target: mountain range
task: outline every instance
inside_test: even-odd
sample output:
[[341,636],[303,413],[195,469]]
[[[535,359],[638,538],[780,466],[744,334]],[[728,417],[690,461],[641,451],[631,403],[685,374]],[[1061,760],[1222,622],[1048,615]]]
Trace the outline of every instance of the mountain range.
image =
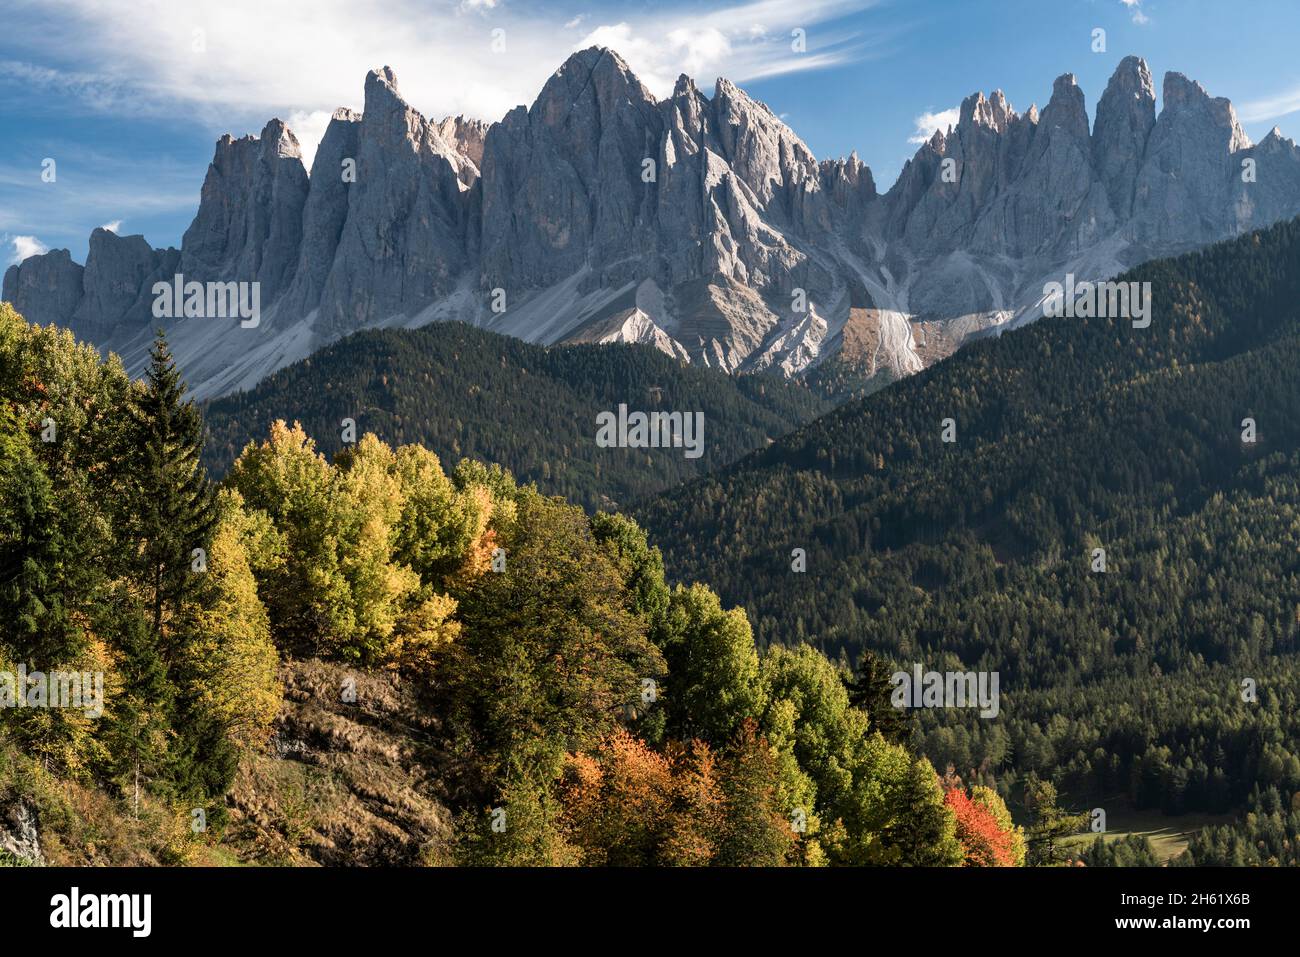
[[356,330],[456,319],[533,342],[644,342],[685,361],[726,370],[802,375],[832,362],[851,364],[868,383],[914,373],[973,339],[1041,316],[1045,283],[1072,272],[1079,280],[1107,278],[1134,264],[1239,234],[1300,213],[1300,149],[1275,130],[1257,145],[1247,139],[1230,104],[1179,73],[1166,73],[1159,115],[1151,70],[1136,56],[1122,60],[1099,101],[1091,128],[1083,94],[1071,74],[1057,78],[1046,107],[1017,114],[1000,91],[967,97],[956,125],[925,142],[885,194],[858,157],[821,161],[770,109],[722,78],[709,98],[686,75],[659,101],[611,49],[591,48],[575,53],[552,75],[531,107],[519,106],[493,125],[458,117],[429,121],[403,99],[390,68],[366,76],[364,111],[336,111],[307,173],[295,135],[275,119],[256,137],[220,138],[203,186],[199,208],[178,249],[152,249],[144,238],[95,229],[84,267],[62,249],[29,258],[6,271],[2,295],[32,321],[64,325],[140,370],[154,326],[154,283],[258,283],[261,311],[254,328],[224,318],[162,320],[195,395],[208,398],[251,387],[266,375]]
[[[833,407],[801,383],[767,376],[736,376],[679,362],[643,344],[541,347],[453,321],[414,329],[363,330],[269,376],[252,389],[212,400],[203,408],[207,432],[205,463],[214,474],[223,475],[249,442],[261,441],[275,420],[298,421],[330,458],[342,448],[342,420],[352,418],[358,435],[369,431],[394,444],[418,443],[436,453],[449,467],[466,457],[503,466],[520,481],[589,509],[615,510],[717,469],[789,432]],[[647,412],[689,409],[703,416],[703,442],[698,459],[675,450],[600,447],[593,440],[597,410],[616,411],[621,404]]]
[[1300,787],[1296,699],[1300,686],[1300,397],[1293,385],[1300,349],[1300,218],[1205,249],[1140,265],[1119,278],[1150,283],[1155,306],[1149,328],[1099,317],[1052,318],[972,344],[942,363],[820,417],[728,467],[640,504],[633,512],[676,575],[709,583],[725,601],[745,607],[761,645],[810,645],[854,661],[867,648],[897,667],[998,673],[1004,711],[996,722],[957,707],[917,712],[918,746],[936,765],[993,774],[1005,786],[1029,773],[1052,775],[1075,799],[1103,805],[1120,792],[1137,807],[1220,812],[1247,800],[1252,789]]

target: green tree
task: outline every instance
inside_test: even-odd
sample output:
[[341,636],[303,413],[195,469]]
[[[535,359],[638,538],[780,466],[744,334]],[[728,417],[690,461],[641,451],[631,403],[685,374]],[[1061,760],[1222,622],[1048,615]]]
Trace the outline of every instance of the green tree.
[[880,732],[887,741],[899,744],[907,744],[911,735],[910,712],[906,709],[895,708],[892,703],[893,687],[889,667],[882,659],[869,649],[862,649],[852,680],[846,681],[850,703],[868,714],[873,729]]
[[717,596],[704,585],[678,586],[672,592],[662,625],[655,632],[655,642],[662,651],[668,670],[668,733],[682,740],[699,738],[718,748],[728,743],[746,718],[755,718],[762,712],[763,700],[758,657],[747,618],[741,608],[724,611]]
[[784,813],[778,793],[778,772],[776,762],[766,740],[760,736],[756,720],[746,719],[739,728],[724,758],[721,771],[721,788],[723,796],[723,822],[713,863],[723,866],[785,866],[794,851],[796,840],[791,820]]
[[911,764],[894,797],[894,803],[897,813],[888,830],[888,845],[897,852],[896,863],[907,866],[957,866],[962,862],[963,852],[956,834],[956,819],[945,803],[940,780],[929,762],[923,758],[917,758]]
[[123,686],[114,703],[107,730],[111,754],[110,772],[119,789],[130,801],[134,814],[138,817],[143,793],[152,787],[165,795],[171,793],[171,782],[176,772],[171,744],[171,724],[175,706],[175,692],[151,629],[150,610],[138,605],[124,596],[121,601],[106,610],[104,625],[117,636],[121,657],[119,667]]
[[196,548],[206,551],[216,518],[213,488],[200,461],[203,439],[201,418],[192,401],[185,398],[186,388],[170,354],[164,335],[160,330],[150,351],[150,360],[143,386],[133,390],[128,408],[129,424],[125,438],[130,467],[126,492],[127,536],[136,545],[130,558],[135,583],[150,614],[152,632],[166,662],[173,662],[180,651],[165,632],[166,620],[200,584],[192,566]]
[[1026,785],[1026,803],[1032,814],[1031,823],[1026,832],[1028,847],[1028,863],[1032,866],[1049,866],[1062,863],[1068,855],[1060,843],[1062,838],[1081,832],[1087,825],[1088,817],[1086,813],[1070,814],[1059,807],[1056,785],[1031,773]]

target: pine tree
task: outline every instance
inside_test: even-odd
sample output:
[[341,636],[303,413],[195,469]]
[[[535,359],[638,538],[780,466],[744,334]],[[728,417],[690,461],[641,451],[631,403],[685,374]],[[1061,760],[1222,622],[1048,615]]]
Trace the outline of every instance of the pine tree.
[[853,679],[845,682],[849,693],[849,701],[851,705],[867,712],[873,729],[880,732],[887,741],[897,744],[908,744],[912,731],[909,711],[893,707],[891,699],[892,687],[888,668],[884,661],[871,651],[864,649],[860,657]]
[[172,358],[164,335],[160,330],[150,351],[150,363],[143,389],[134,390],[129,406],[129,421],[126,438],[131,465],[126,499],[129,527],[139,550],[132,556],[133,576],[149,608],[152,634],[169,664],[177,652],[164,630],[168,619],[199,584],[191,565],[194,549],[206,549],[216,518],[214,490],[200,461],[203,441],[202,419],[192,400],[185,399],[186,389]]
[[956,819],[945,803],[939,779],[930,763],[924,758],[918,758],[911,765],[903,781],[897,800],[899,814],[889,829],[889,842],[899,854],[898,863],[908,866],[955,866],[962,862],[962,849],[956,833]]
[[134,814],[138,817],[142,792],[151,786],[166,792],[172,771],[170,757],[171,718],[174,707],[174,692],[150,630],[147,610],[125,601],[106,613],[113,620],[102,623],[117,636],[121,659],[119,666],[124,687],[114,704],[107,735],[112,756],[112,773],[122,791],[131,802]]

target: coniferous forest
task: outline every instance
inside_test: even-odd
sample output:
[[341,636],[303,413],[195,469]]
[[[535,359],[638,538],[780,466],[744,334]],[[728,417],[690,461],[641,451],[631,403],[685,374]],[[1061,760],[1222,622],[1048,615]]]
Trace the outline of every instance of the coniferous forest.
[[369,433],[328,460],[301,426],[279,422],[241,452],[218,485],[202,465],[202,421],[159,337],[146,378],[136,381],[65,331],[31,326],[6,307],[0,328],[5,423],[0,458],[0,603],[15,627],[2,646],[6,666],[106,676],[102,716],[66,709],[4,709],[0,785],[41,820],[45,858],[51,863],[394,863],[560,865],[1019,864],[1026,858],[1026,835],[995,790],[937,775],[931,763],[900,738],[836,665],[811,647],[757,649],[747,617],[700,584],[669,585],[660,553],[627,516],[585,510],[521,484],[499,466],[465,459],[451,466],[420,445],[390,446]]
[[[204,458],[213,474],[223,474],[248,441],[262,437],[274,420],[300,421],[328,455],[341,449],[344,418],[394,443],[419,443],[449,462],[467,458],[501,464],[520,480],[592,510],[618,508],[714,470],[777,438],[833,406],[804,385],[774,376],[733,376],[717,370],[684,365],[649,346],[634,344],[560,346],[548,349],[453,321],[411,330],[378,330],[356,333],[271,376],[251,390],[209,402],[203,411],[210,435]],[[595,410],[615,409],[621,402],[641,411],[695,409],[704,414],[705,440],[700,458],[645,449],[599,448],[593,442]]]
[[[1018,804],[1030,780],[1051,780],[1073,808],[1243,815],[1236,825],[1220,824],[1191,842],[1183,863],[1293,863],[1294,810],[1300,803],[1297,643],[1300,639],[1299,410],[1293,375],[1300,356],[1300,223],[1294,221],[1172,260],[1147,263],[1121,279],[1151,282],[1155,313],[1149,329],[1098,318],[1051,319],[975,344],[927,371],[817,420],[723,471],[636,509],[673,573],[704,581],[749,612],[760,647],[811,646],[846,664],[869,652],[896,666],[1000,673],[1003,711],[996,721],[959,709],[921,709],[905,740],[939,767],[952,766]],[[792,572],[791,553],[805,549],[807,573]]]
[[[1295,864],[1297,637],[1300,627],[1297,412],[1288,372],[1299,357],[1300,221],[1135,271],[1155,288],[1156,317],[1146,330],[1094,319],[1050,320],[971,346],[935,368],[829,414],[722,470],[621,513],[565,502],[492,462],[444,459],[419,443],[390,443],[370,432],[326,455],[304,426],[275,419],[214,478],[207,467],[244,419],[337,374],[327,360],[288,370],[259,393],[214,406],[225,439],[206,430],[160,335],[141,381],[64,331],[33,326],[4,306],[0,336],[3,441],[0,448],[0,604],[9,629],[0,670],[104,674],[103,712],[15,707],[0,710],[0,786],[41,820],[46,860],[59,863],[382,863],[560,865],[1149,865],[1163,862],[1144,837],[1086,841],[1091,809],[1218,816],[1193,836],[1173,864]],[[1003,700],[995,718],[959,708],[898,709],[889,675],[916,662],[931,670],[997,672]],[[670,382],[648,353],[593,348],[532,351],[532,368],[577,363],[573,381],[600,381],[605,357]],[[728,409],[757,393],[788,417],[808,413],[807,399],[743,380],[733,393],[700,376],[695,393]],[[564,461],[564,434],[543,441],[523,418],[493,445]],[[401,395],[416,361],[376,373]],[[433,349],[482,334],[456,326]],[[383,355],[401,355],[408,342],[388,332]],[[322,401],[317,420],[329,423],[341,407]]]

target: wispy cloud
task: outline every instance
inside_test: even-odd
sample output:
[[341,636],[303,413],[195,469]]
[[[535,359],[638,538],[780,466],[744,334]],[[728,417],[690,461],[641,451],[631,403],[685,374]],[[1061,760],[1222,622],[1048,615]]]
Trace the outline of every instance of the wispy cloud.
[[42,254],[48,251],[48,247],[33,235],[19,235],[17,236],[6,236],[12,251],[8,261],[9,265],[17,264],[32,256]]
[[[46,152],[58,161],[56,182],[43,181],[40,167],[14,165],[10,156],[0,156],[0,229],[11,235],[3,241],[8,247],[14,234],[29,237],[38,231],[44,244],[54,247],[78,248],[95,225],[117,232],[126,219],[143,220],[158,216],[191,216],[198,202],[201,177],[191,165],[156,156],[144,167],[138,155],[125,156],[59,140],[45,143],[36,156]],[[175,242],[173,235],[163,241]]]
[[960,117],[960,106],[934,112],[925,112],[914,118],[915,131],[908,139],[908,143],[919,144],[926,143],[937,129],[946,132],[949,127],[956,125]]
[[1132,22],[1138,25],[1145,25],[1150,22],[1150,18],[1145,14],[1141,8],[1142,0],[1119,0],[1123,5],[1130,10]]
[[1238,110],[1239,117],[1243,122],[1252,123],[1281,117],[1300,111],[1300,85],[1287,91],[1268,97],[1242,103]]
[[708,12],[689,7],[661,9],[652,15],[594,27],[576,46],[607,45],[618,51],[652,92],[661,97],[669,93],[678,74],[685,73],[707,84],[720,75],[739,83],[760,78],[826,68],[874,55],[880,38],[869,40],[835,25],[837,20],[877,5],[873,0],[757,0]]
[[[721,73],[736,81],[836,65],[872,52],[868,43],[837,28],[837,20],[875,5],[876,0],[755,0],[703,13],[689,0],[670,0],[650,10],[629,2],[604,21],[576,16],[565,24],[545,11],[488,0],[196,0],[181,4],[153,0],[10,0],[6,21],[11,47],[24,51],[22,60],[0,61],[0,73],[70,96],[103,111],[188,116],[231,133],[255,131],[274,114],[288,121],[308,154],[313,152],[329,114],[338,106],[361,107],[364,73],[383,64],[395,69],[404,97],[433,118],[460,113],[492,121],[533,97],[570,50],[601,41],[617,49],[657,96],[667,94],[679,72],[697,74],[706,81]],[[805,50],[795,50],[791,30],[804,30]],[[505,51],[493,51],[493,31],[499,30]],[[575,44],[574,28],[582,23],[584,36]]]

